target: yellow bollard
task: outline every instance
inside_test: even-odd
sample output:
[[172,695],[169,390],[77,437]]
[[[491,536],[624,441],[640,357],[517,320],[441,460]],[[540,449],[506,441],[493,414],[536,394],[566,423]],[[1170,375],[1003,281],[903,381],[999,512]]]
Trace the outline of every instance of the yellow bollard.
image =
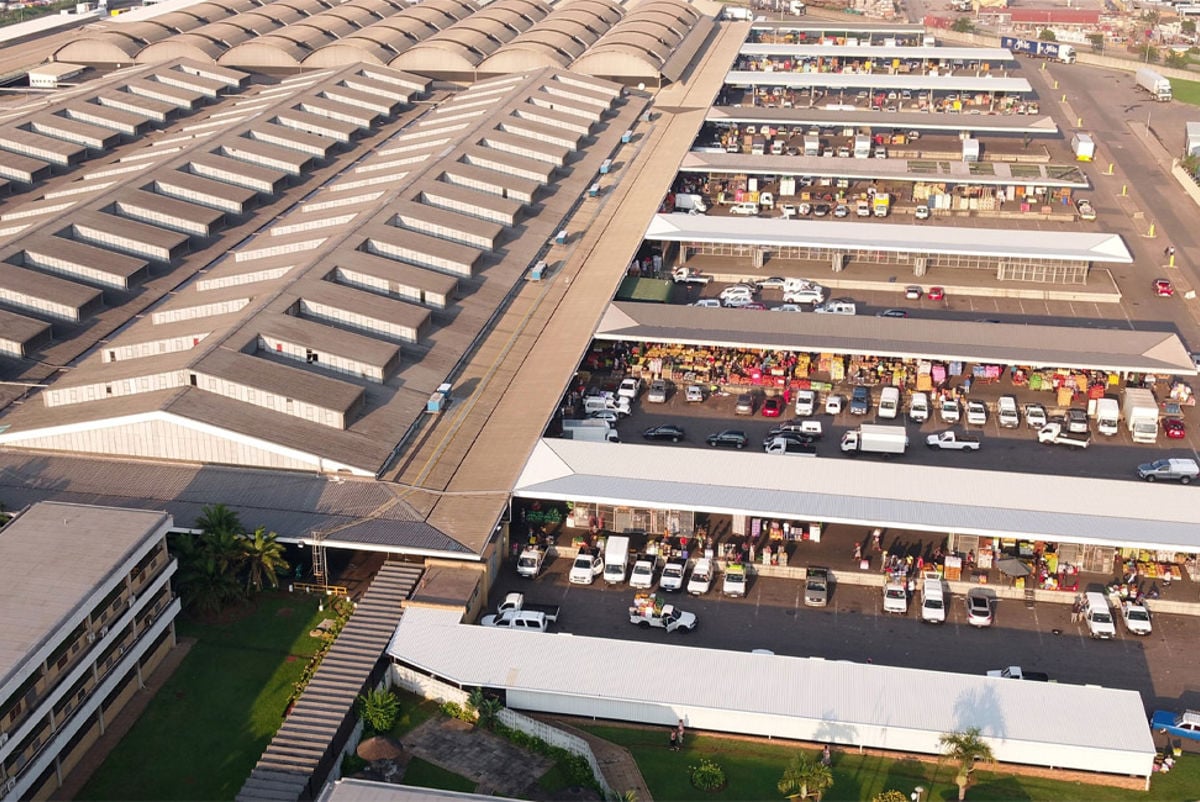
[[1047,62],[1043,61],[1040,68],[1043,71],[1045,71],[1046,67],[1046,63]]
[[1082,118],[1078,116],[1076,126],[1081,128],[1082,124]]
[[[1059,83],[1056,79],[1054,82],[1054,88],[1057,90],[1059,87]],[[1044,67],[1044,61],[1043,63],[1043,69]]]
[[1127,185],[1123,185],[1121,191],[1121,196],[1127,196]]
[[1148,233],[1148,237],[1153,238],[1155,235],[1155,225],[1153,222],[1150,226]]
[[1168,266],[1174,269],[1175,265],[1175,254],[1170,252]]
[[1061,101],[1065,103],[1066,101],[1066,96],[1065,92],[1062,96]]
[[1110,163],[1107,170],[1107,175],[1113,175],[1114,173],[1114,164]]

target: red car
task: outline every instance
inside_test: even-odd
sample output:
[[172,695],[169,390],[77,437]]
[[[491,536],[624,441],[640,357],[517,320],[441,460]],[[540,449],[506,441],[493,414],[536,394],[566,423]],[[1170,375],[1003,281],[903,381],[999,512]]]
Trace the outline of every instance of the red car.
[[945,296],[944,288],[939,286],[934,286],[929,289],[927,296],[928,300],[935,301],[943,301]]
[[745,310],[762,311],[766,311],[768,307],[764,304],[760,302],[752,302],[740,308]]
[[1157,296],[1166,297],[1170,297],[1174,295],[1174,289],[1172,283],[1168,280],[1159,278],[1155,280],[1153,284],[1154,291]]
[[1177,418],[1167,418],[1163,420],[1163,426],[1166,436],[1171,439],[1182,439],[1186,437],[1186,427],[1183,419]]
[[783,405],[782,399],[778,397],[767,397],[764,402],[761,413],[763,417],[779,417],[782,411]]

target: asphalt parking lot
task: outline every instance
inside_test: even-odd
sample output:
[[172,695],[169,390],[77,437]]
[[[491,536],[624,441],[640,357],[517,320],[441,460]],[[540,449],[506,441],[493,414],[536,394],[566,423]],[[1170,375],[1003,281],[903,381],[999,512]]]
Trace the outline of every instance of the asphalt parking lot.
[[[1168,440],[1162,436],[1156,445],[1134,444],[1126,430],[1108,438],[1094,433],[1091,445],[1085,449],[1037,443],[1035,434],[1026,424],[1016,429],[1000,429],[995,417],[995,399],[1003,392],[1013,391],[1020,403],[1037,402],[1051,409],[1051,394],[1010,388],[1003,384],[976,385],[970,397],[988,402],[990,416],[985,426],[949,425],[934,417],[920,426],[903,417],[895,420],[879,420],[875,412],[880,388],[872,388],[872,409],[867,416],[851,416],[847,410],[836,416],[818,414],[812,419],[821,421],[824,431],[822,440],[816,444],[818,457],[834,459],[875,459],[869,456],[850,457],[840,454],[839,443],[842,433],[863,423],[904,424],[911,440],[907,454],[896,459],[912,464],[1135,480],[1133,472],[1138,464],[1169,456],[1200,458],[1195,451],[1195,431],[1190,429],[1185,440]],[[769,429],[794,416],[789,408],[781,418],[763,418],[760,413],[763,395],[758,395],[755,415],[735,415],[736,395],[708,395],[703,403],[686,403],[682,386],[674,386],[665,404],[648,404],[644,392],[632,406],[632,414],[616,424],[621,439],[628,442],[641,442],[641,432],[648,427],[670,423],[682,426],[687,436],[680,444],[660,443],[661,448],[709,447],[704,442],[708,435],[727,428],[744,431],[750,439],[746,449],[759,449]],[[949,429],[966,430],[983,438],[980,451],[941,451],[924,447],[925,435]],[[848,386],[833,391],[848,397]],[[820,393],[820,409],[824,406],[825,393]]]
[[912,604],[907,616],[883,615],[879,587],[835,585],[827,608],[805,608],[799,581],[759,576],[752,580],[746,598],[725,598],[720,593],[720,574],[704,597],[677,596],[677,606],[698,616],[698,627],[693,633],[672,633],[630,625],[627,610],[636,592],[624,585],[570,585],[566,580],[570,557],[548,561],[542,575],[532,581],[519,578],[510,562],[501,571],[490,597],[493,604],[510,591],[524,591],[530,601],[562,606],[555,630],[583,636],[685,644],[690,646],[741,651],[765,648],[781,655],[855,661],[923,669],[977,674],[1010,665],[1046,672],[1056,681],[1132,689],[1141,693],[1148,708],[1200,708],[1200,665],[1192,657],[1200,631],[1200,619],[1184,616],[1155,615],[1153,634],[1141,638],[1128,634],[1119,623],[1116,640],[1091,641],[1083,625],[1071,623],[1068,604],[1041,603],[1029,609],[1020,601],[1004,599],[994,605],[995,621],[991,628],[977,629],[966,624],[964,598],[951,595],[947,623],[940,625],[920,624]]

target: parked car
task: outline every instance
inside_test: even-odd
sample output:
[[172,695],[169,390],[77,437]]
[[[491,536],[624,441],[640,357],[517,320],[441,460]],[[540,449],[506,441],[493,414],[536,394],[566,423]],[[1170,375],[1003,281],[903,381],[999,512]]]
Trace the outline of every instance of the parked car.
[[755,411],[755,400],[752,394],[746,393],[738,396],[736,401],[735,414],[740,415],[753,415]]
[[834,218],[845,218],[849,216],[850,210],[846,204],[839,204],[834,207],[833,214]]
[[1151,728],[1154,732],[1163,733],[1176,737],[1200,741],[1200,712],[1190,710],[1183,713],[1176,713],[1171,711],[1155,710],[1151,719]]
[[731,298],[740,297],[752,298],[756,290],[750,286],[742,284],[734,284],[722,289],[718,296],[721,301],[725,301]]
[[868,388],[864,386],[857,386],[853,388],[849,409],[851,415],[865,415],[869,413],[871,404],[870,393]]
[[920,286],[910,285],[905,288],[905,298],[908,300],[920,300],[923,294],[923,290]]
[[713,571],[711,561],[707,559],[701,559],[696,561],[693,567],[687,583],[687,592],[692,595],[702,595],[708,592],[711,586]]
[[636,399],[640,393],[642,388],[641,379],[630,377],[622,379],[617,390],[617,396],[631,399]]
[[669,389],[666,381],[659,379],[653,381],[646,396],[646,401],[650,403],[666,403]]
[[621,417],[618,411],[606,409],[604,410],[599,410],[588,413],[588,418],[596,420],[601,420],[613,424],[619,422]]
[[842,414],[844,402],[844,397],[839,394],[829,393],[826,398],[825,409],[826,414],[833,415],[837,415]]
[[1086,221],[1092,221],[1096,220],[1096,213],[1094,208],[1088,199],[1081,198],[1076,201],[1076,209],[1081,220]]
[[748,311],[767,311],[768,307],[764,303],[757,301],[752,301],[739,307]]
[[939,414],[943,422],[948,423],[957,423],[961,417],[961,405],[956,399],[950,398],[944,398],[940,404]]
[[689,385],[686,390],[685,395],[685,401],[689,403],[697,403],[705,401],[704,391],[702,387],[698,385]]
[[914,211],[914,216],[916,220],[928,220],[931,215],[930,208],[926,205],[917,205]]
[[1174,295],[1174,288],[1171,282],[1166,279],[1160,278],[1153,281],[1153,290],[1156,295],[1162,297],[1170,297]]
[[945,292],[943,287],[939,286],[935,286],[930,288],[927,294],[928,300],[935,301],[941,301],[945,299]]
[[706,437],[707,444],[712,447],[733,447],[739,449],[743,449],[748,441],[747,435],[742,431],[736,430],[723,430]]
[[677,425],[671,424],[664,424],[647,428],[642,433],[642,437],[647,440],[667,440],[677,443],[685,438],[685,432],[683,428]]
[[977,592],[968,592],[966,599],[968,625],[981,628],[991,626],[993,617],[990,598]]
[[721,308],[722,305],[720,299],[710,298],[702,298],[690,304],[688,306],[706,308]]
[[813,215],[816,217],[823,217],[829,215],[831,211],[831,205],[824,203],[818,203],[813,206]]
[[890,308],[877,313],[877,317],[886,318],[906,318],[909,316],[906,310],[894,308]]
[[774,289],[783,290],[785,286],[786,278],[776,276],[757,280],[753,283],[760,289]]
[[816,411],[817,393],[812,390],[797,390],[794,406],[795,414],[802,417],[806,417],[814,415]]
[[726,308],[745,308],[749,307],[755,303],[751,296],[734,295],[722,301],[722,305]]
[[1069,408],[1066,414],[1066,432],[1076,434],[1085,434],[1089,432],[1090,428],[1086,410],[1078,408]]
[[977,401],[969,401],[966,406],[967,423],[971,425],[984,426],[987,421],[987,407],[983,402]]
[[762,407],[761,414],[764,417],[780,417],[784,405],[782,397],[773,396],[765,399]]
[[1186,426],[1182,418],[1170,417],[1162,420],[1164,433],[1168,439],[1182,439],[1186,437]]
[[1043,405],[1036,403],[1030,403],[1025,405],[1025,419],[1028,426],[1033,429],[1040,429],[1045,426],[1048,421],[1048,417],[1045,409]]
[[778,306],[772,307],[770,311],[781,312],[803,312],[804,310],[802,306],[794,303],[785,303]]

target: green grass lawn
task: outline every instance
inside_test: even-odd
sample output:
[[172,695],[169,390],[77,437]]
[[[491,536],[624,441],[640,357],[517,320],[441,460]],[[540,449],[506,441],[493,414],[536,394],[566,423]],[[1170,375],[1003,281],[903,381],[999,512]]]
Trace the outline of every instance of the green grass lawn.
[[423,698],[397,687],[392,691],[400,701],[400,712],[395,723],[388,734],[398,740],[432,717],[439,714],[439,703],[434,700]]
[[421,787],[470,793],[474,791],[476,783],[472,780],[416,757],[412,757],[409,762],[404,772],[403,779],[404,784]]
[[[701,793],[690,785],[688,766],[696,764],[701,757],[711,759],[723,768],[729,782],[723,791],[703,794],[705,799],[747,802],[777,802],[780,798],[776,785],[795,747],[771,743],[757,743],[689,734],[683,751],[668,751],[666,728],[649,729],[587,725],[581,728],[630,749],[656,802],[691,801]],[[1028,800],[1032,802],[1108,802],[1112,801],[1177,802],[1194,799],[1200,784],[1200,757],[1185,755],[1171,774],[1154,776],[1149,794],[1106,787],[1022,777],[979,769],[966,797],[970,801]],[[929,789],[926,800],[957,800],[954,769],[949,763],[940,767],[914,760],[898,760],[835,750],[833,763],[834,787],[822,798],[827,802],[858,802],[890,788],[909,794],[919,784]]]
[[206,625],[179,618],[179,636],[198,639],[186,657],[134,726],[76,798],[82,800],[232,800],[281,723],[293,686],[320,642],[307,634],[328,612],[317,612],[317,598],[299,595],[276,594],[261,597],[254,612],[232,623]]
[[1196,105],[1200,105],[1200,81],[1194,81],[1175,79],[1170,79],[1174,99],[1181,102]]

